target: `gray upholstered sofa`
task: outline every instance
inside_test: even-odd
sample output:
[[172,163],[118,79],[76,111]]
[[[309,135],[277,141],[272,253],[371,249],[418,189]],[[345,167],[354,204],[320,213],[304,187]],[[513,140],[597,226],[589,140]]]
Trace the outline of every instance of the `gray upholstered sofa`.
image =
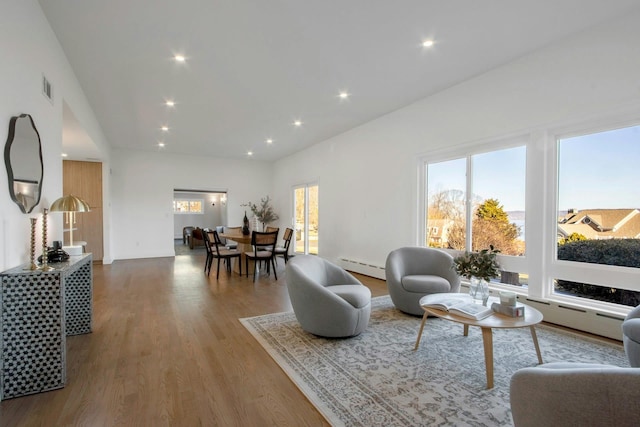
[[386,280],[390,296],[395,306],[402,311],[414,315],[420,315],[424,313],[419,304],[419,299],[428,294],[448,292],[455,293],[460,291],[460,278],[453,268],[453,257],[445,252],[437,249],[424,247],[403,247],[390,252],[386,261]]
[[357,335],[364,331],[368,325],[371,309],[371,291],[352,275],[341,268],[322,258],[311,255],[299,255],[290,259],[286,266],[286,282],[293,309],[297,319],[303,329],[313,334],[325,337],[348,337]]
[[585,427],[604,426],[628,427],[640,425],[640,368],[621,368],[608,365],[573,363],[550,363],[528,368],[519,369],[511,378],[510,400],[513,419],[516,427],[568,426]]
[[623,337],[624,348],[631,367],[640,368],[640,305],[628,313],[622,325]]

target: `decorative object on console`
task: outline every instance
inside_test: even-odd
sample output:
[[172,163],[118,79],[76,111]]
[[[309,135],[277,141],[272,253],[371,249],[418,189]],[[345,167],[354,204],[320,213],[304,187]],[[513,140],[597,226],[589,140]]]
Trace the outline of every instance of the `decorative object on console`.
[[30,218],[31,226],[30,252],[30,264],[24,269],[33,270],[37,270],[38,268],[37,264],[35,264],[36,237],[36,228],[37,218],[35,217]]
[[[47,255],[47,259],[48,263],[58,263],[66,261],[69,259],[69,254],[62,249],[62,241],[54,241],[53,246],[48,248]],[[38,262],[42,262],[42,256],[38,257]]]
[[32,118],[29,114],[22,114],[11,118],[9,128],[8,137],[5,145],[4,156],[8,179],[9,190],[11,198],[20,208],[23,213],[30,213],[40,200],[43,176],[43,164],[40,137]]
[[44,207],[43,212],[43,226],[42,231],[43,229],[42,246],[42,263],[38,270],[45,271],[49,271],[55,268],[48,266],[48,258],[47,253],[48,255],[47,238],[47,225],[48,209]]
[[484,305],[486,305],[489,294],[488,282],[500,273],[500,267],[497,261],[497,255],[500,251],[491,245],[488,249],[484,249],[478,252],[466,252],[454,259],[454,270],[461,276],[463,276],[470,280],[470,294],[476,299],[482,299]]
[[71,194],[66,196],[65,196],[58,199],[53,202],[50,209],[53,212],[64,212],[65,220],[65,224],[68,225],[69,231],[69,237],[70,241],[67,250],[74,255],[78,255],[82,253],[82,247],[80,246],[74,247],[73,242],[73,228],[76,221],[76,212],[90,212],[91,210],[89,205],[83,200]]

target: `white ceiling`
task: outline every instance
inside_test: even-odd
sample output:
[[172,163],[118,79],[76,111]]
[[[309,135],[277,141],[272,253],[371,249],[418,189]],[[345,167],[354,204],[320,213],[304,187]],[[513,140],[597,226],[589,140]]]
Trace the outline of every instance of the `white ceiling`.
[[[640,7],[638,0],[301,0],[39,0],[111,145],[144,150],[159,150],[157,142],[165,141],[164,151],[245,159],[250,149],[258,160],[274,161],[496,67],[578,31]],[[186,64],[176,64],[171,58],[177,53],[187,56]],[[430,37],[436,42],[433,48],[422,48],[421,41]],[[342,89],[352,94],[346,102],[337,97]],[[73,137],[65,137],[65,150],[72,150]],[[164,105],[166,99],[176,100],[173,109]],[[299,129],[291,125],[296,118],[304,123]],[[159,130],[165,123],[171,128],[167,133]],[[270,146],[264,141],[269,137],[275,141]]]

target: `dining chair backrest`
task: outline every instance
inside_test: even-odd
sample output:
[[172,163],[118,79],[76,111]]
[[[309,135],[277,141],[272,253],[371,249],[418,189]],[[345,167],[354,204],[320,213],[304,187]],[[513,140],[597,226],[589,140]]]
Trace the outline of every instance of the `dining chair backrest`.
[[212,242],[213,234],[212,236],[212,231],[206,228],[204,229],[202,229],[202,233],[203,239],[205,243],[205,247],[206,247],[208,251]]
[[279,228],[275,227],[267,226],[264,231],[267,232],[279,231]]
[[252,234],[251,244],[253,245],[256,252],[263,250],[268,249],[275,247],[277,241],[278,229],[276,231],[268,232],[261,232],[253,231]]
[[288,250],[292,238],[293,232],[294,231],[290,228],[286,228],[284,234],[283,238],[284,240],[284,248]]
[[220,251],[220,247],[225,247],[225,245],[222,241],[217,231],[213,229],[212,236],[213,234],[212,249],[214,251],[214,255],[219,255]]

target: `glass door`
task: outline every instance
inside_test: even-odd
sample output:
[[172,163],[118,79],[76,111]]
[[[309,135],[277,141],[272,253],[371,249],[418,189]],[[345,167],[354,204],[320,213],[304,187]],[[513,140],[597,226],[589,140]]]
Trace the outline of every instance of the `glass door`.
[[295,253],[306,254],[318,254],[318,184],[306,184],[294,188],[294,206],[295,228],[294,243]]

